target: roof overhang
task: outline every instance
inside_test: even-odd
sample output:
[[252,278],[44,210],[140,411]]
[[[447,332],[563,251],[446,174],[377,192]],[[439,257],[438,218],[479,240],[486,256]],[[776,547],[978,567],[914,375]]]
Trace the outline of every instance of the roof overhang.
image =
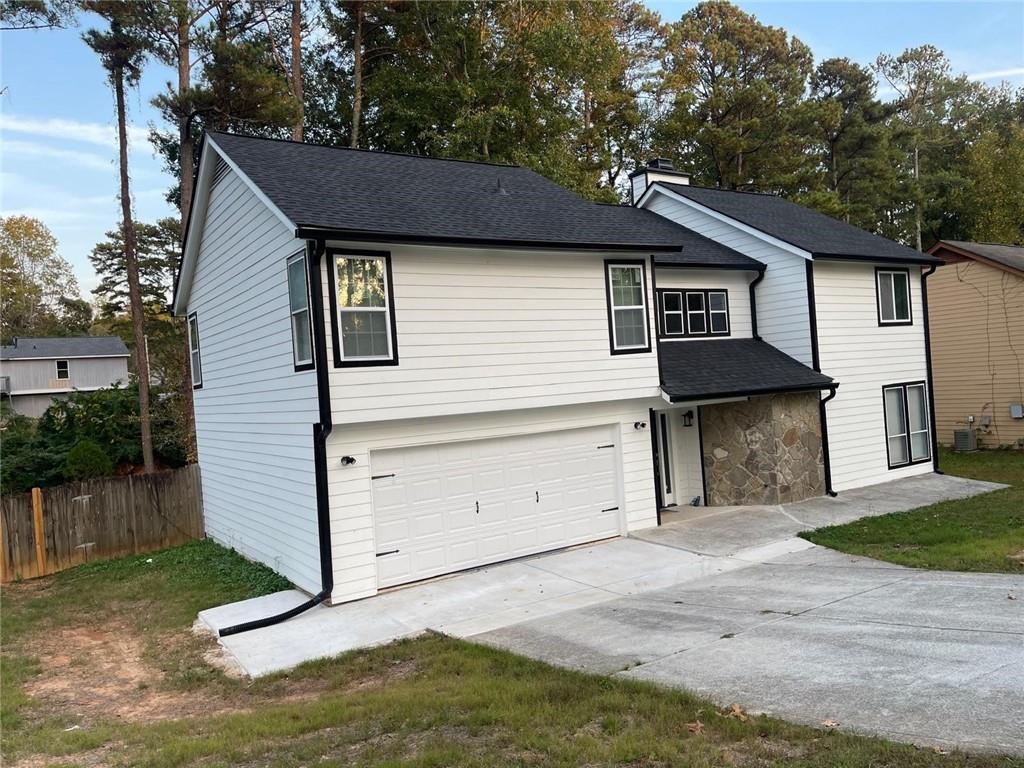
[[739,391],[710,392],[698,394],[674,395],[662,388],[665,399],[671,404],[710,401],[725,402],[763,395],[803,392],[813,392],[838,389],[840,383],[833,381],[816,385],[774,386],[770,387],[746,389]]
[[944,241],[939,241],[928,250],[928,253],[934,256],[942,264],[947,264],[952,263],[935,255],[938,251],[945,250],[960,257],[1002,270],[1014,275],[1024,276],[1024,271],[1006,263],[993,259],[987,257],[964,248],[956,246]]
[[756,265],[730,264],[703,262],[688,262],[684,263],[667,261],[659,261],[655,254],[655,266],[666,268],[697,269],[706,270],[725,270],[755,272],[765,272],[767,268],[767,264],[759,263]]
[[815,252],[811,255],[815,261],[847,261],[868,262],[885,265],[902,264],[940,265],[944,262],[940,259],[921,252],[920,257],[909,257],[897,259],[855,254],[843,254]]
[[217,159],[221,159],[290,232],[295,230],[296,226],[263,192],[217,144],[212,136],[204,134],[200,147],[200,161],[196,174],[193,195],[187,219],[179,268],[175,281],[173,297],[170,308],[174,315],[181,316],[185,314],[197,261],[199,248],[202,238]]

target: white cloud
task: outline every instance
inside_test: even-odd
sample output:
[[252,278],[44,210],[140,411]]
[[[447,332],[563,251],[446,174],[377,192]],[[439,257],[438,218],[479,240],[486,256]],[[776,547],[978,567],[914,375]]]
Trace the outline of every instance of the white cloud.
[[[109,125],[56,118],[37,118],[6,114],[0,114],[0,130],[85,143],[111,148],[116,147],[117,138],[116,127]],[[128,134],[130,145],[134,148],[148,147],[148,129],[138,126],[128,126]]]
[[967,75],[969,80],[978,81],[985,81],[1020,77],[1024,77],[1024,66],[1020,67],[1014,67],[1005,69],[990,71]]
[[113,161],[113,157],[106,157],[90,152],[72,149],[65,149],[36,142],[11,139],[3,139],[2,146],[4,153],[26,156],[42,157],[58,161],[70,162],[86,168],[105,171],[116,171]]

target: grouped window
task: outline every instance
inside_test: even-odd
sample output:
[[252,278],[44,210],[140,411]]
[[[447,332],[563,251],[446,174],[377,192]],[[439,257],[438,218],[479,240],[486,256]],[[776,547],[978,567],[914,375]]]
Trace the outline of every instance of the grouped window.
[[658,291],[659,303],[659,334],[660,338],[730,336],[730,324],[728,294],[727,290],[666,289]]

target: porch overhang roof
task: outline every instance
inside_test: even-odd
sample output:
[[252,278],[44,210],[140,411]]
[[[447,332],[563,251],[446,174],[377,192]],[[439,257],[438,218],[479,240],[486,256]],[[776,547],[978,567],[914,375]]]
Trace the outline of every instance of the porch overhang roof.
[[730,339],[661,341],[658,346],[661,374],[661,388],[671,403],[693,400],[833,389],[839,385],[834,379],[803,364],[761,339]]

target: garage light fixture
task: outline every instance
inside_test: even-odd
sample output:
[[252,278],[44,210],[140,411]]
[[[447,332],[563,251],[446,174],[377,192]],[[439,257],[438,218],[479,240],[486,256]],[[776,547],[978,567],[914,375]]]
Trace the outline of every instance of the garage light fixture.
[[683,423],[684,427],[689,427],[693,426],[694,413],[693,410],[688,410],[682,414]]
[[341,459],[341,465],[346,466],[353,465],[357,463],[357,461],[354,457],[350,456],[343,456]]

